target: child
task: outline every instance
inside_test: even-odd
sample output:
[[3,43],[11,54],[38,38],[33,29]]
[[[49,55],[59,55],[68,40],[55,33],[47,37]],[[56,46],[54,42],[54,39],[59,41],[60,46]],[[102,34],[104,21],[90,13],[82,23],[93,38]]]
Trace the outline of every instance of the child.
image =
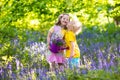
[[81,30],[81,25],[78,26],[76,23],[77,22],[71,21],[70,21],[67,26],[67,30],[65,36],[65,40],[66,44],[69,48],[70,49],[66,50],[66,52],[65,56],[68,60],[69,67],[72,68],[77,67],[75,68],[79,67],[80,56],[80,52],[76,39],[75,35],[79,33]]
[[[61,14],[58,19],[58,22],[49,30],[47,38],[48,47],[50,50],[50,44],[54,42],[52,41],[58,38],[59,38],[63,39],[65,32],[66,26],[69,21],[69,15],[67,14]],[[57,63],[59,67],[62,65],[63,65],[64,57],[63,56],[64,52],[62,51],[61,51],[57,53],[55,53],[51,51],[51,53],[49,57],[48,56],[48,60],[50,64],[50,69],[51,71],[55,71],[56,65]]]

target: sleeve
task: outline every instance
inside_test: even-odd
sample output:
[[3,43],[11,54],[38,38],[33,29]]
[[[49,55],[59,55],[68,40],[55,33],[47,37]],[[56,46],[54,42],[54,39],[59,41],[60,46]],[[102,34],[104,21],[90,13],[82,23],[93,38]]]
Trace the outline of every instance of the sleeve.
[[69,32],[68,35],[68,40],[71,41],[75,41],[75,36],[73,32]]
[[50,28],[49,31],[51,34],[53,32],[54,28],[54,26]]

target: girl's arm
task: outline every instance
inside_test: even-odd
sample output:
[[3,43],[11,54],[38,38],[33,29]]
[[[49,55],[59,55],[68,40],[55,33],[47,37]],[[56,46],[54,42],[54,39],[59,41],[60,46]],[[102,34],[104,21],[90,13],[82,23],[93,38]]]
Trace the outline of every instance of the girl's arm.
[[47,37],[47,41],[48,47],[49,49],[50,38],[53,32],[53,26],[49,31]]
[[76,54],[74,52],[75,46],[73,41],[71,41],[71,48],[70,53],[70,57],[72,57]]

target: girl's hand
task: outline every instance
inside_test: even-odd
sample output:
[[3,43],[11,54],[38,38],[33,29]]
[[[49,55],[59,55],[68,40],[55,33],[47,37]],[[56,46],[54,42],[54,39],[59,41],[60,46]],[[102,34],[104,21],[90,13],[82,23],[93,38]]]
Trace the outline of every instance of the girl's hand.
[[70,55],[70,58],[73,58],[74,56],[75,55]]
[[48,44],[47,43],[47,48],[50,49],[50,45]]
[[76,55],[76,53],[75,55],[74,53],[69,56],[72,58]]
[[63,53],[64,51],[65,50],[60,50],[59,53]]

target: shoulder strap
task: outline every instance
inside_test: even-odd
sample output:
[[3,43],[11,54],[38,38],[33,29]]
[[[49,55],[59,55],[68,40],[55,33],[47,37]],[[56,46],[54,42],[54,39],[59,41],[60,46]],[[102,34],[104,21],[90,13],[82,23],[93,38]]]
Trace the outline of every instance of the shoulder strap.
[[49,32],[53,32],[54,30],[54,26],[50,28]]
[[66,29],[63,37],[63,41],[65,38],[65,36],[67,32],[66,33]]

